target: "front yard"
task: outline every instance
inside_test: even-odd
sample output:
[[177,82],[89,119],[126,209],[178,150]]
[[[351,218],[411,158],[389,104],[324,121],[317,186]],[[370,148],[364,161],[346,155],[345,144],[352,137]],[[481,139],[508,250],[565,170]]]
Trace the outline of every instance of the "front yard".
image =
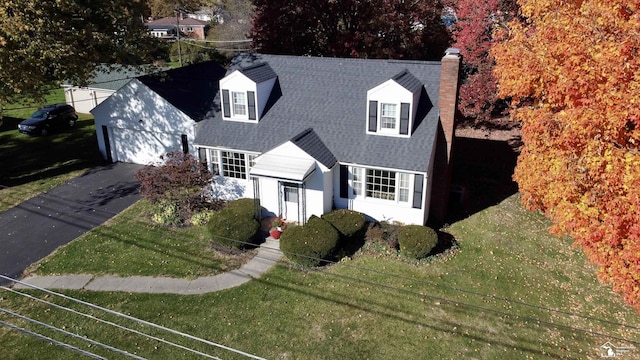
[[[17,103],[8,105],[9,110],[5,111],[0,131],[0,213],[5,210],[33,196],[63,183],[102,161],[97,149],[95,130],[93,119],[90,115],[79,114],[79,120],[74,128],[67,129],[45,137],[32,137],[18,133],[17,124],[27,118],[37,109],[38,105],[26,105]],[[64,103],[64,94],[61,88],[48,95],[42,104]]]
[[[639,316],[606,286],[597,281],[594,268],[587,264],[581,252],[571,247],[571,240],[554,238],[546,232],[549,224],[543,216],[523,210],[516,195],[447,228],[460,245],[456,253],[417,265],[383,252],[361,253],[318,271],[302,271],[280,264],[260,278],[237,288],[211,294],[192,296],[64,291],[68,295],[269,359],[368,359],[467,358],[489,359],[504,358],[600,358],[602,344],[608,341],[618,346],[635,346],[628,358],[640,355]],[[144,205],[139,203],[104,226],[92,231],[47,259],[34,270],[37,274],[102,272],[126,275],[139,273],[191,277],[224,268],[209,250],[205,227],[171,232],[149,224],[140,217]],[[1,306],[148,358],[194,358],[193,354],[22,298],[4,290],[0,296]],[[73,353],[6,328],[0,328],[0,343],[6,357],[49,359],[71,357]],[[144,331],[226,359],[243,357],[141,326]],[[118,355],[92,346],[91,351],[110,357]],[[62,337],[67,342],[87,348],[82,342]],[[0,320],[16,322],[15,318],[2,314]],[[58,303],[52,296],[30,292]],[[21,326],[36,329],[33,325],[18,322]],[[62,300],[65,306],[79,307]]]

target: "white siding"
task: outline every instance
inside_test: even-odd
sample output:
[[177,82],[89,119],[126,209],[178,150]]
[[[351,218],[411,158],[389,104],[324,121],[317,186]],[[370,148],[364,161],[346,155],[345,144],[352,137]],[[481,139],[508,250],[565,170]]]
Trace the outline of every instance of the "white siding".
[[[104,141],[103,127],[107,128],[111,156],[114,161],[124,161],[144,164],[157,161],[167,150],[174,151],[182,151],[181,135],[186,135],[190,153],[195,151],[193,144],[195,137],[195,122],[182,112],[140,82],[134,79],[92,110],[95,119],[98,147],[104,158],[108,158],[107,147]],[[147,139],[149,144],[143,144]]]

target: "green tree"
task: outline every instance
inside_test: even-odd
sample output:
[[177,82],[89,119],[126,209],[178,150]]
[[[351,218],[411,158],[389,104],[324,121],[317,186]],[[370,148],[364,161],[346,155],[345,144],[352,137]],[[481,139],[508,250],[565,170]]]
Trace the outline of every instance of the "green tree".
[[82,85],[90,75],[97,63],[120,63],[134,65],[151,61],[151,49],[155,48],[156,41],[148,35],[142,20],[146,7],[143,0],[69,0],[47,1],[25,0],[1,0],[0,5],[0,75],[0,102],[19,94],[40,97],[48,87],[64,80],[68,80]]

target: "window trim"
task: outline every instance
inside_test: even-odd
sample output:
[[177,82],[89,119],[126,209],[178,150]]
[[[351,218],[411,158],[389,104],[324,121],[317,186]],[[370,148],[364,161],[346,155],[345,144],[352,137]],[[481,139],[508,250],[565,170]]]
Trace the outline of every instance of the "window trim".
[[[206,151],[206,155],[207,167],[214,176],[219,176],[241,180],[248,180],[251,167],[255,164],[255,159],[260,155],[259,153],[222,148],[215,148],[203,147]],[[238,173],[244,174],[244,177],[229,176],[228,172],[225,176],[225,165],[223,162],[223,153],[239,154],[242,155],[244,164],[243,169]]]
[[[392,203],[399,205],[411,207],[413,204],[415,173],[386,168],[370,167],[351,165],[347,165],[348,175],[347,181],[349,189],[348,196],[349,199],[358,199],[370,201],[379,201],[388,204]],[[394,173],[393,183],[394,191],[393,199],[384,199],[383,197],[367,196],[368,170],[375,171],[381,171]],[[401,201],[401,190],[406,190],[406,200]],[[358,171],[362,177],[361,180],[358,180]],[[403,183],[406,187],[401,186]]]
[[[399,134],[399,114],[398,107],[399,107],[397,103],[383,102],[379,102],[378,121],[378,131],[382,133]],[[393,105],[393,112],[394,112],[393,116],[384,115],[385,111],[385,107],[389,107]],[[393,118],[393,127],[385,127],[384,125],[385,119],[390,119]]]
[[[238,91],[230,91],[230,101],[231,113],[232,117],[239,118],[248,119],[248,96],[246,92]],[[243,103],[236,103],[236,95],[242,95]],[[239,107],[241,106],[243,110],[243,113],[237,111],[237,106]]]

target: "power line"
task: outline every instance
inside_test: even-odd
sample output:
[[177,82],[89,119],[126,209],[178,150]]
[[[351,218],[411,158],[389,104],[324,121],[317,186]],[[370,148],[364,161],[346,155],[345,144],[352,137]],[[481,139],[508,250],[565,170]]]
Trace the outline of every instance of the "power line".
[[15,325],[8,323],[4,321],[0,320],[0,324],[1,324],[12,329],[17,330],[24,333],[35,337],[48,342],[79,353],[92,358],[97,359],[104,360],[108,360],[103,357],[93,353],[83,350],[71,345],[55,340],[51,338],[31,331]]
[[220,360],[220,358],[204,353],[164,339],[147,334],[137,330],[120,325],[119,324],[102,319],[89,314],[80,312],[76,310],[53,303],[13,289],[4,286],[0,286],[0,289],[2,289],[35,301],[41,302],[53,307],[79,315],[117,328],[123,330],[163,343],[180,349],[194,353],[201,356],[213,359]]
[[4,275],[0,275],[1,278],[15,282],[46,293],[52,295],[68,300],[114,315],[148,326],[158,329],[193,340],[241,355],[247,357],[255,359],[264,360],[263,358],[217,343],[188,334],[160,325],[118,312],[81,300],[59,293],[8,277]]
[[54,331],[59,332],[65,335],[88,342],[90,344],[99,346],[108,350],[116,352],[125,356],[140,360],[145,360],[145,358],[135,355],[123,350],[107,345],[89,338],[85,337],[79,335],[65,330],[39,321],[16,313],[6,309],[0,307],[0,311],[18,318],[41,326]]

